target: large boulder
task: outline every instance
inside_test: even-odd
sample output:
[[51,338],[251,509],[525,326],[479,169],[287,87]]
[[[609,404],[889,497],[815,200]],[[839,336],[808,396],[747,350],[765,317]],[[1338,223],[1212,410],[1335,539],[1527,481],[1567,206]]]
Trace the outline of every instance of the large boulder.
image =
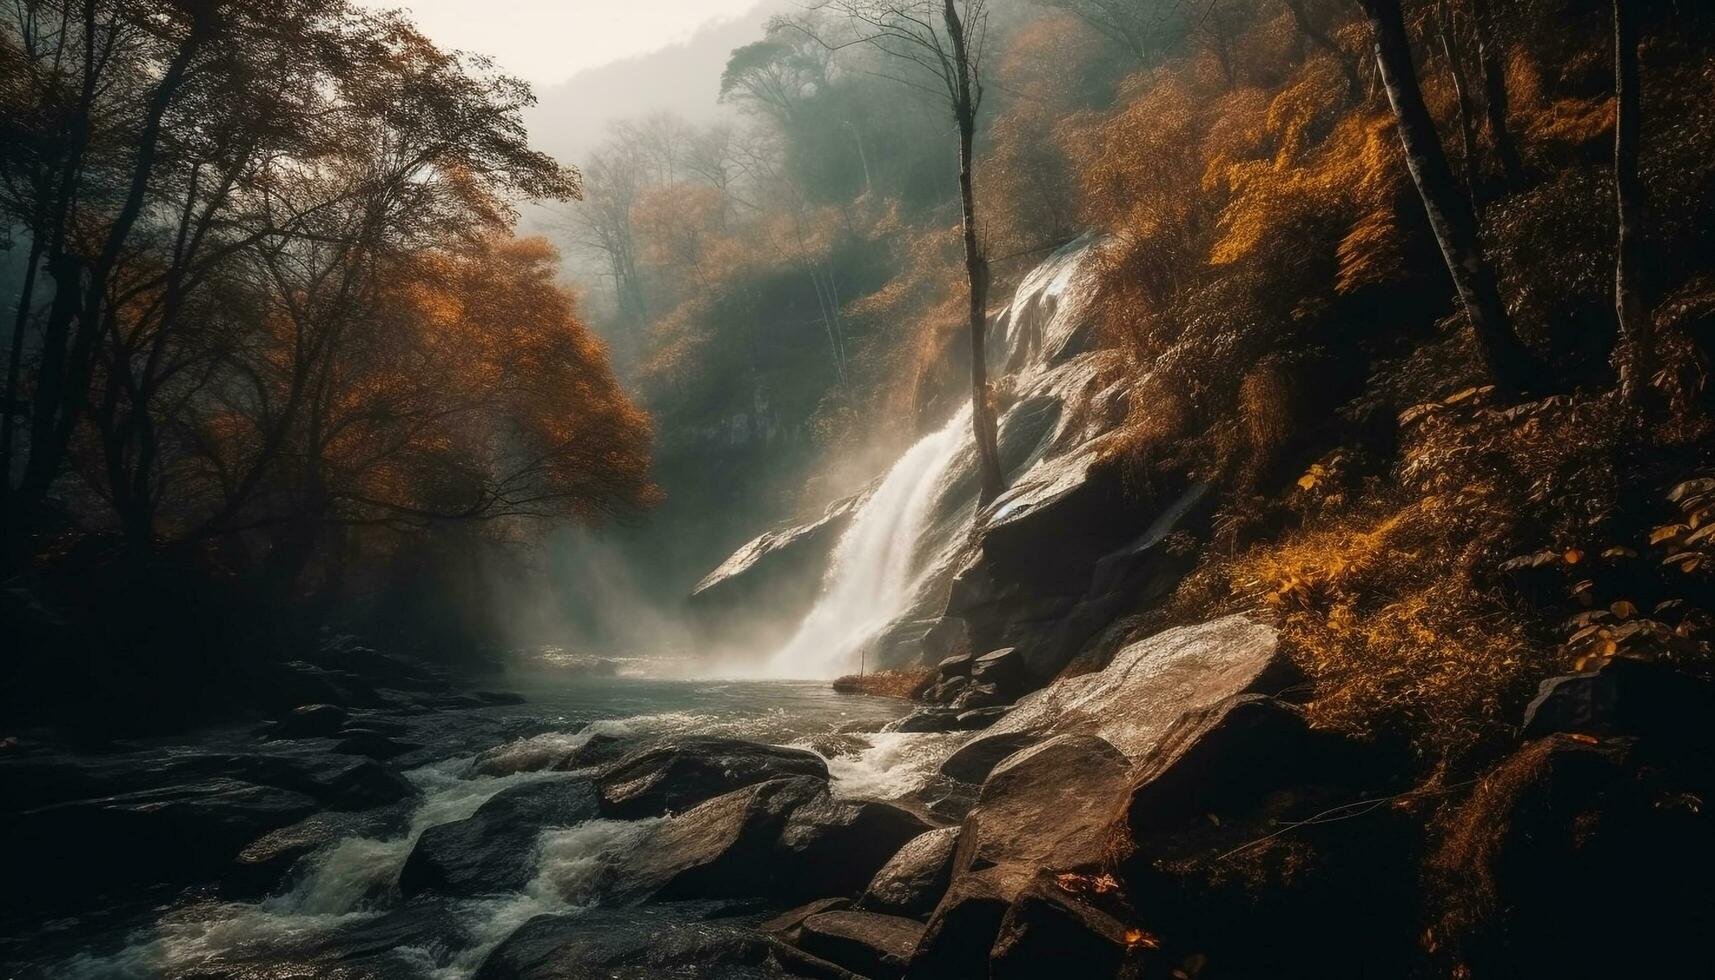
[[992,882],[1000,895],[1008,901],[1043,868],[1072,872],[1098,866],[1107,843],[1107,825],[1127,792],[1129,761],[1106,741],[1091,735],[1060,735],[1013,755],[993,770],[984,783],[976,806],[966,818],[955,857],[954,875],[979,874]]
[[822,514],[802,523],[781,525],[747,542],[694,586],[686,605],[703,640],[716,644],[768,649],[785,640],[786,624],[796,624],[814,603],[819,594],[830,553],[871,491],[866,490],[830,504]]
[[1293,684],[1298,676],[1278,647],[1276,631],[1244,615],[1232,615],[1197,625],[1169,630],[1123,648],[1102,671],[1062,679],[1024,698],[966,751],[975,758],[981,741],[995,739],[1015,740],[1024,735],[1081,734],[1100,736],[1136,763],[1153,750],[1162,736],[1184,713],[1210,706],[1241,692],[1273,693]]
[[634,819],[683,811],[725,793],[767,781],[798,777],[828,780],[826,761],[812,752],[731,738],[693,737],[632,753],[600,771],[595,778],[603,815],[621,819]]
[[300,705],[284,715],[266,732],[269,738],[291,739],[314,737],[330,737],[338,733],[348,722],[349,714],[345,709],[333,704],[322,703]]
[[1050,875],[1041,875],[1017,897],[1004,916],[990,954],[989,977],[993,980],[1027,980],[1056,975],[1075,977],[1117,977],[1130,952],[1126,926],[1112,914],[1085,903],[1057,883]]
[[1012,755],[987,777],[976,805],[967,815],[954,855],[952,882],[933,913],[908,975],[914,977],[982,976],[987,974],[989,953],[1009,906],[1040,872],[1089,873],[1099,868],[1110,840],[1109,823],[1126,796],[1130,763],[1120,752],[1097,736],[1062,734]]
[[900,849],[932,828],[920,815],[893,803],[836,798],[825,791],[793,811],[776,842],[774,859],[784,872],[777,897],[789,900],[815,895],[857,895]]
[[854,974],[799,950],[774,935],[749,927],[746,918],[733,918],[729,909],[710,903],[675,903],[622,909],[601,909],[578,914],[549,914],[530,919],[490,953],[475,974],[475,980],[641,980],[767,980],[787,976],[855,980]]
[[470,769],[472,775],[487,776],[504,776],[524,772],[576,768],[565,763],[581,747],[598,736],[581,734],[578,729],[564,731],[542,732],[509,741],[482,751],[473,758]]
[[[1409,974],[1419,925],[1416,853],[1422,829],[1418,815],[1388,804],[1410,785],[1399,781],[1408,768],[1403,760],[1309,727],[1296,707],[1260,695],[1241,695],[1187,715],[1167,732],[1139,767],[1117,810],[1106,863],[1170,959],[1205,955],[1225,974],[1244,976],[1320,975],[1401,976]],[[1328,949],[1341,950],[1338,970],[1325,957]]]
[[801,949],[815,956],[837,964],[872,980],[890,980],[901,976],[924,931],[923,924],[913,919],[860,911],[830,911],[808,917],[801,925],[797,942]]
[[945,827],[922,833],[901,847],[875,875],[865,890],[859,904],[865,910],[908,916],[928,915],[946,891],[951,878],[953,860],[960,829],[956,827]]
[[1119,469],[1092,448],[1044,460],[1022,475],[993,505],[982,531],[979,554],[954,578],[944,616],[963,622],[966,641],[973,651],[1015,646],[1021,651],[1026,684],[1036,687],[1054,678],[1098,632],[1127,610],[1139,608],[1167,594],[1191,566],[1193,557],[1165,546],[1171,533],[1200,526],[1209,511],[1207,486],[1200,485],[1156,502],[1141,499]]
[[976,738],[957,749],[944,760],[939,770],[942,775],[961,782],[980,785],[1004,759],[1045,739],[1048,735],[1032,731],[1015,731],[995,733],[992,728],[984,736]]
[[7,883],[0,906],[20,915],[82,910],[107,892],[135,897],[142,889],[211,880],[228,871],[237,855],[253,840],[310,816],[322,807],[314,797],[294,790],[224,777],[209,777],[131,793],[59,803],[0,817]]
[[716,797],[657,823],[639,845],[623,855],[615,870],[614,883],[622,897],[642,899],[653,895],[664,900],[749,898],[802,892],[800,872],[778,860],[777,842],[793,811],[825,794],[825,783],[818,778],[799,776],[750,785]]
[[517,891],[530,881],[536,870],[537,839],[545,828],[571,826],[599,816],[596,792],[587,780],[575,777],[562,777],[511,787],[488,800],[469,818],[426,828],[419,837],[400,874],[399,888],[407,898],[426,891],[465,897]]
[[[1474,976],[1707,976],[1715,974],[1715,952],[1706,940],[1715,926],[1715,822],[1704,803],[1715,789],[1708,755],[1694,747],[1629,738],[1556,734],[1528,743],[1486,775],[1453,817],[1445,842],[1429,863],[1444,881],[1436,954]],[[1593,918],[1588,908],[1593,896],[1609,896]],[[1568,923],[1591,922],[1572,938]]]

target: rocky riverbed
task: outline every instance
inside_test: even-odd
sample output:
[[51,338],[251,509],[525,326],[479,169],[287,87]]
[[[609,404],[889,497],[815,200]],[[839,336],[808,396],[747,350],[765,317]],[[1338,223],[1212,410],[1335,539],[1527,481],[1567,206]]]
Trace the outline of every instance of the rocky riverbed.
[[[1163,632],[1120,649],[1105,668],[1032,689],[1011,651],[947,658],[924,704],[833,694],[824,683],[579,677],[531,684],[533,695],[378,688],[378,706],[305,705],[268,724],[82,751],[22,741],[4,750],[8,977],[649,978],[655,977],[1433,976],[1448,954],[1509,969],[1578,902],[1567,875],[1624,888],[1642,851],[1697,872],[1715,864],[1700,805],[1709,770],[1692,718],[1713,703],[1708,688],[1657,666],[1625,663],[1548,682],[1523,724],[1520,747],[1479,784],[1425,785],[1410,775],[1409,748],[1314,731],[1293,699],[1303,689],[1267,625],[1241,615]],[[1623,915],[1652,945],[1620,944],[1646,962],[1683,963],[1707,905],[1691,876],[1674,894],[1635,894]],[[994,689],[989,708],[947,704],[977,687]]]

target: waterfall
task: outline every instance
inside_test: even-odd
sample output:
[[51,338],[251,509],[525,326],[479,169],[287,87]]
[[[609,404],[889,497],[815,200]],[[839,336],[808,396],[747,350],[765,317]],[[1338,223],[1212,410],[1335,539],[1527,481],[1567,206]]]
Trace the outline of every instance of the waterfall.
[[860,668],[863,645],[893,618],[910,593],[915,555],[928,515],[970,429],[970,410],[968,404],[939,430],[920,439],[894,465],[856,515],[832,554],[822,595],[793,636],[772,658],[771,672],[783,677],[830,677]]
[[[778,677],[823,678],[859,671],[866,646],[908,606],[924,573],[925,535],[944,488],[959,475],[959,465],[972,465],[970,411],[968,403],[937,431],[920,439],[893,465],[871,497],[862,505],[834,550],[823,581],[823,593],[792,636],[772,657],[766,672]],[[1010,372],[1017,380],[1052,386],[1053,362],[1065,346],[1082,312],[1081,304],[1063,302],[1073,292],[1092,242],[1082,239],[1051,254],[1021,282],[1010,304],[990,326],[990,377]]]

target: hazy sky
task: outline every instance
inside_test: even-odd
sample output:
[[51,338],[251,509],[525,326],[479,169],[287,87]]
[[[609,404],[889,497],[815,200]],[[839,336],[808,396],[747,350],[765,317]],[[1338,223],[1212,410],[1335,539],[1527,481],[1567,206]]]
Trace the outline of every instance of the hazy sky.
[[493,56],[504,70],[542,87],[562,81],[579,71],[681,42],[702,25],[736,16],[753,7],[758,0],[359,0],[374,8],[403,8],[439,46]]

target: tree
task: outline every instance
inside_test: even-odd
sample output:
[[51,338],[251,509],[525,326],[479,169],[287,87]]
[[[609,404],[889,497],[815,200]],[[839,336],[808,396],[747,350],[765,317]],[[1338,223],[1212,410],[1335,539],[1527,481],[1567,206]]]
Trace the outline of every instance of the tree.
[[1514,392],[1528,388],[1536,378],[1532,358],[1513,331],[1493,271],[1478,241],[1477,224],[1471,203],[1460,191],[1421,93],[1413,61],[1409,37],[1398,0],[1361,0],[1373,37],[1378,68],[1391,105],[1410,172],[1487,369],[1501,387]]
[[1523,181],[1523,164],[1510,132],[1508,121],[1508,95],[1503,58],[1496,25],[1488,0],[1471,0],[1480,63],[1484,80],[1485,116],[1495,150],[1500,160],[1504,177],[1509,186],[1518,187]]
[[1635,404],[1643,400],[1655,368],[1655,343],[1652,315],[1642,279],[1641,258],[1646,199],[1638,167],[1641,114],[1639,87],[1637,4],[1632,0],[1613,0],[1616,101],[1614,175],[1618,221],[1615,278],[1615,296],[1619,333],[1617,355],[1620,389],[1623,399]]
[[986,0],[833,0],[823,7],[843,14],[853,32],[851,39],[839,42],[817,33],[817,25],[799,20],[793,26],[831,49],[859,44],[870,46],[927,80],[927,86],[906,78],[903,82],[944,94],[958,133],[959,186],[968,298],[968,324],[971,353],[971,394],[973,434],[978,452],[980,479],[979,505],[994,500],[1004,488],[986,365],[986,301],[990,272],[979,234],[974,186],[974,145],[977,117],[983,96],[982,70],[988,11]]

